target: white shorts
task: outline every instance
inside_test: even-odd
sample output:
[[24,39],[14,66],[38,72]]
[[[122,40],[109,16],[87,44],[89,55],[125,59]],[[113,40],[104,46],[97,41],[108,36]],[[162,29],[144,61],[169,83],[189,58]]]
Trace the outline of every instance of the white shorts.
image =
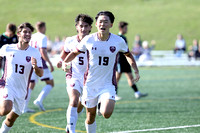
[[43,69],[44,73],[43,71],[43,76],[41,77],[37,76],[35,72],[33,70],[33,72],[31,76],[31,80],[29,81],[34,82],[38,82],[39,77],[41,81],[52,80],[53,78],[53,76],[49,69],[47,68],[48,69]]
[[67,79],[66,81],[67,87],[67,91],[69,91],[73,89],[75,89],[81,94],[82,94],[83,86],[83,80],[82,83],[79,79],[71,78],[72,79]]
[[[115,101],[115,94],[116,96],[115,86],[105,86],[99,93],[92,95],[90,93],[90,96],[86,95],[89,93],[85,90],[87,89],[83,89],[82,104],[87,108],[92,108],[96,106],[97,106],[98,103],[104,100],[108,100],[110,99]],[[89,89],[88,89],[89,91],[91,90]]]
[[25,96],[21,96],[20,98],[16,96],[14,92],[10,89],[6,87],[4,88],[0,88],[0,103],[1,103],[6,100],[11,100],[13,103],[12,111],[16,113],[17,115],[21,115],[24,107],[25,105]]

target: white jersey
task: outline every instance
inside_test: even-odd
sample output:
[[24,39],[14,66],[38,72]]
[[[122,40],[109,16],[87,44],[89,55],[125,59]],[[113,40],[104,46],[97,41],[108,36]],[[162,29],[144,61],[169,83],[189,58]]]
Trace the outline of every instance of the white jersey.
[[117,35],[110,33],[109,39],[106,41],[102,41],[98,38],[97,33],[93,33],[93,34],[86,36],[77,47],[78,48],[79,52],[83,52],[88,51],[88,69],[87,73],[86,82],[84,86],[88,92],[86,92],[91,94],[92,95],[98,95],[99,92],[106,86],[111,86],[116,85],[116,81],[115,72],[117,56],[118,52],[122,52],[125,53],[129,51],[128,47],[123,39]]
[[[86,70],[88,62],[87,60],[87,56],[86,52],[87,54],[86,50],[85,52],[80,54],[76,57],[75,58],[71,63],[71,72],[66,74],[67,78],[68,76],[75,79],[80,79],[81,83],[83,83],[84,78],[84,74]],[[81,42],[78,41],[78,38],[76,34],[75,36],[69,37],[67,37],[65,43],[64,47],[64,51],[67,53],[69,53],[75,50],[77,45]]]
[[[29,45],[33,47],[34,48],[38,49],[38,50],[42,48],[46,49],[47,47],[47,39],[46,35],[39,32],[33,34],[29,43]],[[47,69],[48,68],[46,64],[46,62],[43,58],[42,60],[43,64],[43,69]]]
[[31,57],[32,57],[36,58],[38,67],[42,67],[42,63],[41,58],[39,51],[29,46],[26,50],[19,50],[16,44],[12,44],[10,45],[4,45],[0,50],[0,56],[6,56],[5,69],[3,76],[1,80],[0,87],[3,88],[5,87],[11,89],[17,97],[21,99],[25,99],[26,93],[27,95],[28,84],[31,74],[33,70],[31,62]]

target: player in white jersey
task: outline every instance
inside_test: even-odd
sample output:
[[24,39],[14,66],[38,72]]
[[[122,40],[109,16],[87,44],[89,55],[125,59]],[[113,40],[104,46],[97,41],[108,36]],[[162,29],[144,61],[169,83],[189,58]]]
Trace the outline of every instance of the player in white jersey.
[[[44,73],[42,77],[40,77],[41,81],[45,81],[46,82],[46,86],[44,86],[44,87],[40,93],[37,98],[34,102],[35,105],[39,107],[40,110],[45,111],[45,109],[43,106],[43,101],[49,93],[53,87],[54,86],[54,82],[53,77],[51,73],[54,69],[52,64],[47,54],[47,38],[45,34],[46,30],[46,26],[45,22],[38,22],[37,21],[36,26],[37,33],[33,34],[31,40],[29,44],[30,45],[35,48],[39,50],[41,54],[42,58],[43,67]],[[29,96],[26,101],[26,105],[24,108],[24,112],[36,112],[33,110],[28,108],[28,104],[30,99],[32,90],[34,89],[35,85],[38,80],[39,77],[33,72],[32,76],[31,77],[31,81],[29,85]],[[47,61],[50,67],[51,71],[48,68],[46,63]]]
[[0,131],[0,133],[6,133],[10,130],[13,125],[15,121],[22,113],[23,108],[25,104],[25,99],[27,98],[28,92],[27,87],[28,89],[28,84],[30,80],[31,74],[34,71],[37,75],[41,77],[43,74],[42,64],[41,57],[39,51],[29,46],[29,42],[31,38],[31,35],[34,29],[29,23],[22,23],[18,28],[17,37],[18,35],[19,41],[17,44],[5,45],[0,49],[0,57],[6,56],[6,58],[5,69],[4,74],[0,81],[0,117],[2,116],[6,116],[6,118],[3,122]]
[[140,76],[136,63],[132,55],[129,51],[128,47],[123,39],[117,35],[112,34],[109,30],[112,26],[114,21],[114,16],[111,12],[107,11],[102,11],[97,14],[96,18],[96,25],[98,32],[92,34],[85,37],[77,47],[78,50],[70,53],[63,61],[67,63],[73,60],[76,56],[82,52],[88,51],[88,71],[86,75],[85,82],[83,90],[82,102],[86,108],[86,113],[87,115],[85,123],[87,133],[96,133],[96,124],[95,120],[96,112],[96,106],[99,101],[101,105],[100,111],[104,118],[109,118],[112,114],[115,104],[115,93],[116,95],[115,88],[116,82],[115,71],[117,55],[119,51],[124,53],[129,63],[135,71],[135,82],[139,80]]
[[[69,98],[69,103],[66,116],[67,116],[67,123],[66,132],[73,133],[75,133],[76,123],[78,118],[78,114],[80,114],[83,108],[83,106],[79,100],[80,95],[81,97],[82,91],[84,78],[84,74],[86,70],[87,66],[87,52],[86,52],[78,55],[71,63],[71,67],[66,76],[67,90]],[[75,21],[76,25],[76,29],[78,33],[77,35],[70,37],[69,37],[66,39],[63,51],[61,53],[61,59],[64,60],[67,55],[75,49],[76,49],[76,47],[81,41],[84,37],[90,33],[92,27],[93,19],[89,16],[84,14],[80,14],[76,17]],[[61,67],[62,63],[62,61],[59,61],[57,65],[59,69]]]

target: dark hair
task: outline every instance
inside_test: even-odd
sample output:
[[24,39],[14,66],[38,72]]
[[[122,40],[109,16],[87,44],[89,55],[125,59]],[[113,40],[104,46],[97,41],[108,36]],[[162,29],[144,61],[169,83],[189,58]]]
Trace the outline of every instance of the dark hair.
[[16,29],[16,25],[12,23],[8,23],[6,27],[6,30],[10,31],[14,34],[15,34],[17,27]]
[[81,21],[82,21],[89,24],[91,26],[93,22],[93,18],[88,15],[84,14],[79,14],[75,19],[76,26],[80,20]]
[[46,24],[44,23],[46,22],[40,21],[38,22],[37,22],[35,26],[36,26],[36,29],[40,29],[44,27],[45,27]]
[[22,29],[27,27],[30,28],[30,29],[33,33],[34,29],[34,28],[30,23],[26,22],[21,24],[18,26],[18,32],[17,30],[18,33],[22,31]]
[[122,21],[120,22],[119,23],[119,28],[123,28],[128,25],[128,23],[123,21]]
[[97,22],[98,17],[101,15],[103,15],[108,16],[112,24],[113,22],[114,24],[114,18],[115,20],[114,14],[113,16],[112,12],[108,11],[100,11],[96,16],[95,18]]

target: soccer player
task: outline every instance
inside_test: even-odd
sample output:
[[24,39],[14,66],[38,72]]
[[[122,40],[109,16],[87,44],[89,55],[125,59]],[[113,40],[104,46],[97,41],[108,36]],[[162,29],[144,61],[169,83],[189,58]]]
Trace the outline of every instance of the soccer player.
[[[84,77],[84,73],[86,72],[87,64],[87,52],[86,52],[78,55],[71,63],[71,68],[69,72],[66,75],[67,90],[69,98],[69,103],[66,116],[67,116],[67,123],[66,132],[72,133],[76,133],[75,132],[76,123],[78,118],[78,113],[80,114],[83,108],[83,106],[79,100],[80,95],[81,97],[82,92]],[[66,39],[63,51],[61,53],[61,59],[64,60],[69,53],[72,52],[85,36],[89,34],[91,31],[93,20],[91,17],[85,14],[80,14],[76,17],[75,22],[76,29],[78,33],[78,34],[74,36],[70,37],[66,37],[68,38]],[[57,63],[57,65],[59,69],[62,65],[62,63],[61,61]]]
[[107,11],[101,11],[95,16],[96,21],[96,25],[98,32],[92,34],[87,36],[82,40],[80,44],[77,45],[77,50],[71,53],[65,58],[64,62],[68,63],[74,59],[78,55],[83,52],[88,51],[88,65],[87,72],[85,75],[84,87],[83,88],[82,103],[86,108],[86,119],[85,124],[87,133],[96,133],[96,124],[95,120],[96,114],[96,107],[98,103],[101,103],[100,112],[104,118],[109,118],[112,114],[115,104],[115,98],[116,90],[115,92],[116,82],[115,71],[117,54],[120,51],[124,53],[128,61],[134,70],[135,72],[135,81],[138,81],[140,77],[138,69],[135,61],[132,55],[129,51],[128,47],[123,39],[117,35],[112,34],[109,30],[113,26],[114,20],[114,16],[111,12]]
[[[5,34],[4,32],[1,36],[0,34],[0,49],[3,45],[7,44],[11,44],[18,43],[18,39],[16,33],[15,35],[16,31],[16,25],[12,23],[8,23],[6,27],[6,29]],[[2,61],[2,59],[0,59],[0,70],[4,64],[5,60],[5,57]]]
[[15,121],[22,113],[23,108],[25,104],[25,100],[27,97],[28,93],[27,86],[28,88],[28,83],[30,80],[31,73],[34,71],[37,75],[41,77],[43,74],[42,64],[40,52],[28,45],[31,38],[31,35],[34,30],[34,29],[31,24],[27,23],[22,23],[24,24],[19,25],[17,33],[18,39],[19,37],[19,41],[17,44],[5,45],[0,49],[0,57],[6,56],[6,62],[4,75],[3,75],[1,80],[0,81],[0,117],[5,116],[6,116],[6,118],[3,122],[0,131],[0,133],[6,133],[10,130],[13,125]]
[[[126,59],[126,58],[122,52],[119,52],[117,64],[117,68],[116,75],[117,85],[120,79],[122,74],[124,73],[126,75],[128,82],[129,86],[133,89],[135,93],[135,97],[138,99],[142,97],[144,97],[148,95],[146,94],[140,93],[140,92],[137,87],[133,80],[133,76],[132,73],[131,68],[127,60]],[[119,22],[119,31],[118,35],[123,38],[127,45],[127,40],[125,34],[127,33],[128,27],[127,28],[128,24],[129,23],[121,21],[123,22]],[[122,98],[117,95],[115,96],[116,100],[120,100]],[[116,89],[116,92],[118,92],[118,86]]]
[[[37,21],[36,26],[37,33],[33,34],[31,40],[29,44],[30,45],[35,48],[39,50],[41,54],[42,58],[43,67],[44,73],[42,77],[40,77],[41,81],[45,81],[46,82],[46,86],[44,86],[44,87],[40,93],[37,98],[34,102],[35,105],[39,107],[40,110],[45,111],[45,109],[43,105],[43,101],[49,93],[53,87],[54,86],[54,82],[53,77],[51,73],[52,72],[54,71],[54,68],[47,54],[47,38],[45,34],[46,30],[46,26],[45,22],[38,22]],[[35,85],[38,80],[39,77],[33,72],[29,86],[29,96],[27,99],[26,104],[24,109],[24,113],[25,112],[31,113],[36,111],[33,110],[28,108],[28,104],[30,99],[32,90],[34,89]],[[50,71],[48,68],[46,62],[48,62],[48,63],[50,67]]]

